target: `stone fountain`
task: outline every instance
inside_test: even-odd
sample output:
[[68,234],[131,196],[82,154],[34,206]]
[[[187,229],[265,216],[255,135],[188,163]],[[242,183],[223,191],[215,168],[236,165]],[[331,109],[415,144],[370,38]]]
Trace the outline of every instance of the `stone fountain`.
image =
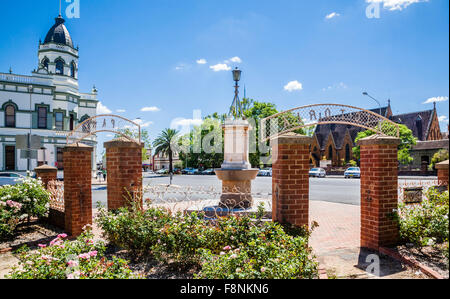
[[251,169],[251,165],[249,162],[249,131],[251,128],[249,122],[243,119],[241,104],[238,97],[238,82],[240,79],[241,71],[236,68],[233,72],[234,81],[236,82],[235,89],[235,98],[231,107],[229,115],[223,126],[224,134],[224,162],[220,169],[215,170],[216,175],[222,182],[222,194],[220,202],[220,207],[230,209],[248,209],[252,207],[253,201],[251,187],[251,181],[255,179],[259,171],[258,169]]

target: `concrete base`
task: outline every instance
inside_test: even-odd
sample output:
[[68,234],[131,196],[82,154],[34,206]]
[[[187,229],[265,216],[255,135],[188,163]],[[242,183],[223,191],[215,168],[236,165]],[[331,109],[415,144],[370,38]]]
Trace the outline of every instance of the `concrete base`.
[[222,182],[222,194],[219,206],[223,208],[230,209],[237,209],[235,208],[246,209],[252,207],[253,203],[252,193],[251,188],[251,181],[255,179],[259,171],[258,169],[239,170],[217,169],[216,168],[215,172],[217,176]]

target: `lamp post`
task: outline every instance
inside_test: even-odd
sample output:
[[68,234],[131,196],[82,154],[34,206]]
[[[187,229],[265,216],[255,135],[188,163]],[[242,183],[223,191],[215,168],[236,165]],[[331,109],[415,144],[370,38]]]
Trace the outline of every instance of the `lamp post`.
[[374,100],[379,106],[379,111],[380,113],[378,114],[382,115],[382,110],[380,102],[376,99],[368,94],[367,92],[363,92],[363,95],[368,97]]
[[242,107],[241,103],[239,99],[239,87],[238,83],[240,80],[242,71],[240,70],[237,67],[232,71],[233,75],[233,79],[235,82],[235,96],[231,107],[230,108],[229,115],[234,117],[236,119],[241,118],[243,115]]

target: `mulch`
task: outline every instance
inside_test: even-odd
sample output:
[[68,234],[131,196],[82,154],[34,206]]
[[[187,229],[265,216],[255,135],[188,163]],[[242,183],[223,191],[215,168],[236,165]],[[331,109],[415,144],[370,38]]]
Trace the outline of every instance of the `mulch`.
[[16,250],[25,245],[29,247],[34,247],[40,244],[44,244],[48,243],[55,238],[59,234],[63,232],[63,230],[51,225],[36,221],[29,223],[20,224],[15,235],[12,240],[0,241],[0,253],[3,253]]

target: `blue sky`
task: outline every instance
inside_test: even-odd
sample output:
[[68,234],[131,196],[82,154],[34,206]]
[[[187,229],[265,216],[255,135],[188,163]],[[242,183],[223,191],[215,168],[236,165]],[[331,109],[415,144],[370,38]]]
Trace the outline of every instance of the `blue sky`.
[[[233,83],[230,71],[218,71],[238,66],[243,70],[242,84],[246,86],[247,96],[257,100],[274,102],[282,110],[313,103],[342,103],[367,108],[376,108],[377,104],[361,94],[365,90],[384,104],[391,98],[394,113],[404,113],[433,108],[433,104],[422,104],[429,99],[443,97],[437,105],[442,121],[443,131],[447,131],[449,83],[449,2],[445,0],[418,1],[414,0],[325,0],[316,1],[296,0],[232,0],[224,1],[202,0],[108,0],[80,0],[81,12],[79,19],[66,19],[66,24],[75,44],[80,46],[79,76],[81,91],[90,91],[94,83],[98,89],[100,102],[111,111],[127,110],[119,114],[132,119],[141,118],[153,138],[176,118],[193,118],[193,109],[201,109],[203,116],[215,112],[226,113],[233,98]],[[2,0],[0,12],[0,72],[8,72],[10,65],[15,73],[28,74],[36,67],[38,40],[44,38],[58,13],[59,0]],[[367,2],[381,2],[380,18],[366,18]],[[156,107],[155,111],[140,111],[145,107]],[[68,4],[63,0],[63,12]]]

